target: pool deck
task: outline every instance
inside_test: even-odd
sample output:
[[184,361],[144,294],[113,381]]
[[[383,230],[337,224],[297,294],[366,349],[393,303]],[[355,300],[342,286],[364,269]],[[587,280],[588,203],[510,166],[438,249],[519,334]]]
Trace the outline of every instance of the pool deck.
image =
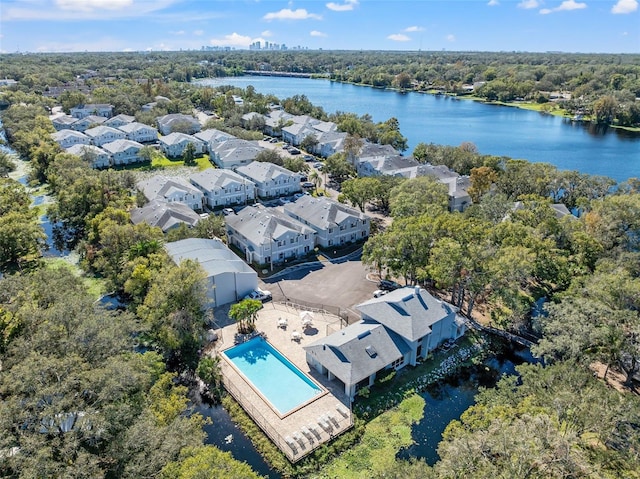
[[[283,417],[272,408],[261,395],[257,393],[228,361],[222,354],[221,371],[225,388],[282,451],[291,462],[296,462],[324,443],[329,441],[353,426],[353,417],[342,384],[335,381],[328,381],[327,377],[311,369],[307,363],[303,346],[334,332],[340,328],[340,319],[327,313],[313,312],[312,323],[304,328],[300,315],[302,311],[283,304],[270,302],[260,311],[256,323],[256,328],[270,343],[296,366],[324,388],[326,392],[288,413]],[[215,351],[220,352],[234,346],[238,327],[232,323],[220,328]],[[293,332],[298,332],[299,339],[295,341]],[[284,319],[288,325],[283,327]]]

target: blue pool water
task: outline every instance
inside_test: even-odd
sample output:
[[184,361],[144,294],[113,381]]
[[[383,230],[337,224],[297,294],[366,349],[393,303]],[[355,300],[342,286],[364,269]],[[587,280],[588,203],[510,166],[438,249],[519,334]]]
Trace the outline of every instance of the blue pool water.
[[282,415],[306,402],[321,393],[322,389],[260,336],[249,341],[229,349],[223,352],[231,361],[273,407]]

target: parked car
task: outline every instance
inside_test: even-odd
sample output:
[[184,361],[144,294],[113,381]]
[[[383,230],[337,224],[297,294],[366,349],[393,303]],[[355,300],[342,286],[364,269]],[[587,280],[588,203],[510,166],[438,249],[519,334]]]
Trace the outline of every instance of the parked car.
[[281,205],[285,205],[286,204],[291,203],[291,201],[290,199],[285,197],[282,197],[278,199],[278,203]]
[[277,143],[278,141],[278,139],[277,138],[273,138],[268,141],[271,143]]
[[301,175],[300,177],[300,181],[303,182],[309,181],[308,180],[308,176],[306,175]]
[[264,290],[257,288],[246,295],[243,299],[250,299],[259,300],[263,302],[268,301],[272,299],[272,294],[270,291]]
[[222,211],[223,215],[227,216],[235,213],[233,209],[231,208],[224,208]]
[[321,169],[323,167],[323,163],[319,162],[315,162],[313,165],[314,168]]
[[293,196],[294,200],[296,200],[306,195],[303,193],[295,193]]
[[378,284],[378,288],[388,291],[393,291],[402,287],[399,283],[390,280],[384,279],[382,279]]
[[373,292],[373,296],[374,298],[378,298],[388,293],[390,291],[379,289],[378,289]]
[[315,161],[315,158],[313,156],[309,155],[304,155],[303,158],[305,161]]
[[301,153],[300,150],[299,150],[295,148],[290,148],[289,151],[290,154],[295,155],[299,155]]
[[302,182],[301,185],[304,188],[313,188],[315,186],[314,183],[313,183],[309,181],[304,181],[306,182]]

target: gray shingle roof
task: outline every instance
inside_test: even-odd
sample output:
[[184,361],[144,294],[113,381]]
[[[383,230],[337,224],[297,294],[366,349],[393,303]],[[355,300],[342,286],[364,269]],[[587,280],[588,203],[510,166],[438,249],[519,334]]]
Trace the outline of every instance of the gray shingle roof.
[[321,229],[325,229],[341,224],[346,220],[353,218],[360,220],[364,220],[368,218],[366,215],[353,208],[325,197],[315,198],[309,195],[305,195],[291,203],[284,205],[285,212],[296,216]]
[[211,140],[221,141],[225,139],[234,139],[234,136],[225,132],[215,129],[209,129],[196,133],[192,135],[206,143],[213,141]]
[[250,164],[238,167],[236,171],[242,175],[258,183],[265,183],[281,175],[292,176],[297,175],[297,174],[283,167],[267,162],[257,162],[255,161]]
[[92,138],[110,133],[119,136],[123,136],[123,131],[115,128],[103,125],[101,125],[89,129],[84,132],[87,136]]
[[230,215],[225,218],[226,224],[248,239],[252,243],[258,245],[267,244],[274,240],[278,240],[288,233],[293,231],[297,234],[307,234],[312,235],[316,232],[309,227],[274,208],[267,208],[259,206],[250,206],[245,208],[235,215]]
[[392,363],[410,351],[409,347],[399,335],[377,323],[365,321],[361,321],[314,342],[303,348],[309,355],[315,358],[341,380],[346,384],[355,384]]
[[135,208],[130,213],[132,222],[136,225],[145,221],[148,225],[160,227],[165,232],[177,225],[184,223],[190,226],[194,226],[199,221],[200,217],[189,207],[181,203],[168,203],[159,199],[155,199],[150,202],[141,208]]
[[356,309],[362,313],[364,317],[368,317],[384,325],[409,341],[415,341],[423,337],[431,331],[431,326],[445,317],[456,314],[457,310],[451,305],[436,299],[424,289],[408,287],[398,289],[378,298],[374,298],[356,306]]
[[131,122],[120,126],[118,129],[126,133],[131,133],[135,131],[144,130],[152,130],[157,133],[156,129],[148,125],[142,123],[136,122]]
[[188,142],[196,144],[203,144],[202,140],[199,139],[194,136],[178,132],[173,132],[165,136],[161,136],[159,139],[159,142],[166,145],[173,145],[180,144],[184,142]]
[[123,139],[119,139],[109,143],[102,145],[103,149],[112,154],[120,152],[125,151],[130,148],[135,148],[139,150],[143,145],[135,141]]
[[137,183],[137,186],[143,193],[148,200],[166,197],[175,191],[178,191],[198,196],[202,196],[202,192],[186,180],[179,177],[173,177],[171,178],[160,175],[155,175],[147,180],[141,181]]
[[210,168],[201,172],[193,174],[189,177],[192,183],[196,184],[208,191],[212,191],[218,189],[223,188],[229,184],[238,183],[244,183],[248,185],[253,183],[231,170],[215,168]]
[[70,137],[80,138],[85,140],[89,140],[89,137],[83,133],[75,130],[64,129],[51,134],[51,138],[55,141],[58,142]]

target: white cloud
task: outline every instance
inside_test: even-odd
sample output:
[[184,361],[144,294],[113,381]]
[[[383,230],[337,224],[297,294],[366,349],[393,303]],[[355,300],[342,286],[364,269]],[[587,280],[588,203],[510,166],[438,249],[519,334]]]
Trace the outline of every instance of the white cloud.
[[541,9],[539,14],[548,14],[560,11],[569,11],[587,8],[586,3],[577,2],[574,0],[564,0],[558,7],[550,9]]
[[327,34],[323,32],[315,30],[314,30],[310,32],[310,36],[317,37],[327,37]]
[[224,46],[242,48],[248,48],[250,44],[258,41],[262,42],[266,41],[262,38],[252,38],[248,36],[240,35],[235,32],[220,38],[212,38],[209,43],[213,46]]
[[358,4],[358,0],[345,0],[345,4],[339,4],[334,2],[330,2],[326,4],[327,8],[333,11],[350,11],[354,9]]
[[270,30],[266,30],[261,33],[261,36],[265,37],[269,37],[273,36],[273,34]]
[[173,35],[184,35],[185,33],[185,31],[184,30],[181,30],[177,31],[170,31],[169,33]]
[[193,35],[198,36],[202,36],[204,34],[204,30],[198,29],[200,30],[195,30],[193,31]]
[[406,36],[408,35],[400,34],[392,34],[386,37],[386,38],[394,41],[403,42],[410,41],[410,37]]
[[524,0],[518,4],[519,9],[520,8],[527,9],[532,9],[537,8],[540,4],[541,3],[537,0]]
[[60,8],[64,10],[82,11],[105,10],[117,10],[130,7],[133,3],[133,0],[55,0],[55,4]]
[[133,18],[152,15],[181,0],[130,0],[29,0],[21,2],[11,2],[8,6],[7,2],[3,2],[1,15],[3,21],[35,21],[39,20],[64,21],[105,20]]
[[419,26],[412,26],[408,27],[403,31],[408,32],[415,32],[424,31],[424,28]]
[[618,2],[612,7],[611,12],[614,14],[626,14],[634,12],[638,9],[638,0],[618,0]]
[[455,42],[456,40],[456,39],[455,35],[451,34],[450,34],[445,37],[448,42]]
[[298,9],[294,10],[288,9],[283,9],[278,12],[274,12],[268,13],[262,18],[267,21],[278,20],[301,20],[312,19],[321,20],[322,18],[320,15],[307,12],[307,9]]
[[499,5],[499,1],[497,0],[490,0],[487,5],[490,6],[497,6]]

